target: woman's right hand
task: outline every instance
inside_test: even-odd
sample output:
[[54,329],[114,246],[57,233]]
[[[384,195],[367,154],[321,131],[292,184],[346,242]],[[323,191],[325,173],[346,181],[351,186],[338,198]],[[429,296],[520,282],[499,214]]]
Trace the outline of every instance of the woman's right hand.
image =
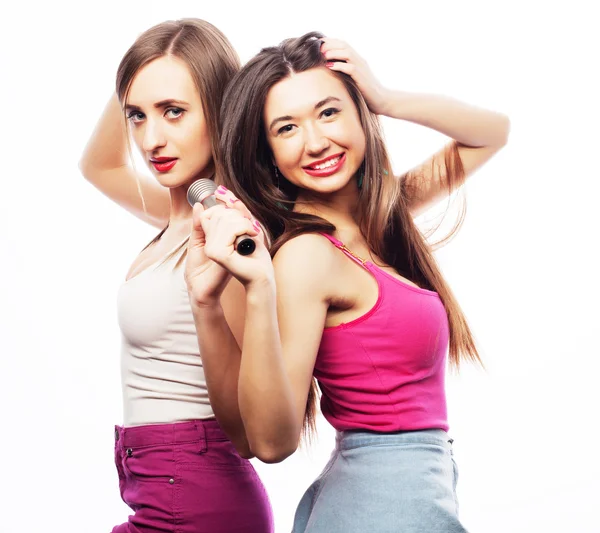
[[[270,254],[265,244],[265,235],[260,225],[242,202],[235,197],[232,192],[221,185],[217,190],[215,196],[223,202],[223,206],[219,205],[209,209],[200,215],[200,219],[206,238],[206,245],[205,250],[208,257],[213,261],[224,268],[243,284],[247,287],[256,283],[269,282],[273,281],[274,275]],[[236,252],[235,244],[237,238],[243,235],[247,235],[253,238],[256,244],[254,252],[246,257]]]
[[[218,304],[220,296],[232,274],[246,287],[254,283],[273,282],[274,276],[270,255],[264,243],[264,235],[258,223],[243,204],[224,188],[219,188],[215,196],[222,202],[218,205],[205,210],[198,202],[193,208],[193,226],[188,246],[185,277],[192,302],[202,306],[212,306]],[[242,256],[234,249],[237,237],[244,234],[252,237],[256,244],[256,250],[249,256]]]

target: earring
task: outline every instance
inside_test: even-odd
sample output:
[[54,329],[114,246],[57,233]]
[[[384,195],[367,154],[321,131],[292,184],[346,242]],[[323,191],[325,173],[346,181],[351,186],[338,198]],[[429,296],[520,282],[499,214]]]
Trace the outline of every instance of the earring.
[[280,186],[279,179],[279,174],[278,167],[276,166],[274,166],[274,170],[276,179],[276,186],[279,190]]
[[357,183],[358,189],[361,189],[363,184],[364,174],[365,173],[361,170],[358,177]]
[[[276,179],[276,186],[279,190],[280,188],[279,175],[278,166],[273,166]],[[276,202],[276,205],[282,209],[289,210],[289,208],[284,204],[280,202]]]

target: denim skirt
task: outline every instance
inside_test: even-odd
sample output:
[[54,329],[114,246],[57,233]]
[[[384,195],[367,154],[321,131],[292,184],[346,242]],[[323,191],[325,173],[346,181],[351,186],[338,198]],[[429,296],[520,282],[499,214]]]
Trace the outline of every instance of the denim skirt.
[[295,515],[293,533],[446,533],[463,533],[467,531],[459,521],[456,488],[458,474],[452,453],[452,441],[444,430],[433,429],[384,434],[364,431],[351,431],[337,432],[336,447],[328,464],[302,497]]

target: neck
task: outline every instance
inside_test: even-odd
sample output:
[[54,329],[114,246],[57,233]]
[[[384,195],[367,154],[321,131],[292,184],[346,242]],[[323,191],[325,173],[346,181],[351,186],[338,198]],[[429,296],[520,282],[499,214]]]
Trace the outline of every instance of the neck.
[[212,164],[207,167],[193,179],[188,183],[179,187],[171,188],[170,191],[170,207],[169,226],[188,225],[192,215],[192,209],[187,199],[187,192],[190,185],[198,179],[203,178],[209,179],[214,177],[214,168]]
[[169,225],[170,227],[189,222],[192,214],[192,209],[187,200],[187,190],[189,185],[182,186],[170,189],[170,208]]
[[337,227],[339,234],[351,232],[355,233],[358,229],[357,213],[358,203],[358,191],[354,179],[345,188],[332,194],[320,195],[311,191],[301,190],[295,204],[294,211],[305,213],[321,217]]

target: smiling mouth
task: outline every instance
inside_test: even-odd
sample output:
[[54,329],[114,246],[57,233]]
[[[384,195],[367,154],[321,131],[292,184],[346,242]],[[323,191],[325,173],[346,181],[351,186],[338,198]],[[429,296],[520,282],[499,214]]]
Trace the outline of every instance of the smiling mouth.
[[339,154],[321,163],[309,165],[303,168],[314,170],[324,170],[331,167],[335,166],[339,162],[343,155],[344,154]]

